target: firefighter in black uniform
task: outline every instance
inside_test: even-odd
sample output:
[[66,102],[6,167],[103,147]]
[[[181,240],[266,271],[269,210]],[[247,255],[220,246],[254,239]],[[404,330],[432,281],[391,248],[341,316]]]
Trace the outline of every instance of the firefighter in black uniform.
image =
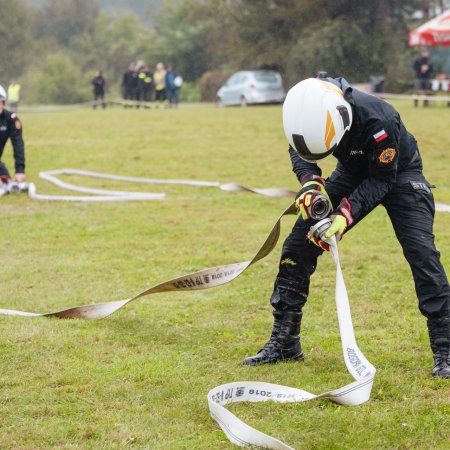
[[[426,94],[430,95],[431,87],[431,78],[433,71],[433,65],[430,59],[430,53],[425,47],[421,52],[421,56],[415,60],[413,67],[416,75],[415,78],[415,92],[419,94]],[[423,102],[424,107],[428,106],[428,100],[425,99]],[[414,106],[418,107],[418,99],[414,99]]]
[[144,101],[149,102],[150,102],[152,98],[153,82],[153,75],[150,69],[146,66],[145,69],[145,76],[143,82],[144,82],[143,93],[144,97]]
[[[131,63],[126,71],[123,75],[122,80],[123,100],[135,100],[136,96],[137,82],[137,73],[135,69],[135,64]],[[124,107],[130,106],[125,103]]]
[[[16,114],[5,109],[6,95],[4,88],[0,85],[0,159],[1,157],[8,138],[10,139],[12,144],[15,163],[15,175],[13,180],[19,183],[22,183],[26,181],[25,170],[25,165],[24,142],[22,136],[22,126]],[[3,185],[7,185],[11,180],[8,170],[2,161],[0,161],[0,176],[1,182],[0,187]],[[4,188],[1,192],[5,192]]]
[[[405,128],[397,111],[385,101],[352,88],[344,78],[323,78],[303,80],[290,90],[283,106],[283,118],[285,134],[290,144],[289,151],[294,171],[302,186],[295,202],[301,214],[283,246],[279,269],[270,301],[274,309],[274,324],[271,338],[256,355],[245,359],[243,365],[255,365],[287,360],[303,360],[303,354],[299,339],[302,310],[309,292],[310,277],[315,270],[318,256],[330,248],[326,242],[309,235],[309,229],[315,222],[310,218],[308,208],[318,191],[329,198],[333,206],[332,223],[325,238],[335,235],[339,238],[381,203],[385,207],[412,272],[421,313],[426,317],[434,360],[433,376],[450,379],[450,293],[449,284],[434,243],[433,226],[435,207],[430,185],[422,173],[422,162],[416,140]],[[316,161],[331,154],[338,159],[337,167],[328,179],[324,180]]]
[[152,82],[153,82],[151,70],[146,66],[142,66],[139,71],[137,78],[138,78],[137,83],[137,94],[136,99],[139,101],[150,102],[151,98]]
[[105,95],[105,90],[106,82],[101,70],[99,70],[96,74],[92,81],[94,98],[93,109],[96,109],[98,100],[100,100],[102,105],[103,110],[104,109],[106,108]]

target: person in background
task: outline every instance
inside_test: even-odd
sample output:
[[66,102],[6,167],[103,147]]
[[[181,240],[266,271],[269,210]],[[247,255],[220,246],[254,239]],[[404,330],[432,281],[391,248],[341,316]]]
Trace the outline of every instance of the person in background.
[[169,102],[169,107],[172,108],[172,107],[177,108],[179,103],[179,93],[180,87],[182,83],[182,79],[174,70],[173,65],[169,65],[167,69],[165,80],[167,97]]
[[[450,92],[450,81],[445,73],[437,73],[435,79],[432,80],[431,87],[433,93],[440,95]],[[450,97],[448,103],[447,101],[447,106],[450,107]]]
[[[139,102],[141,97],[141,87],[140,76],[142,69],[144,66],[144,61],[142,60],[137,60],[135,66],[133,76],[133,81],[134,81],[133,85],[134,89],[133,95],[133,99]],[[136,108],[138,108],[141,106],[138,104],[136,104]]]
[[22,135],[22,125],[15,112],[12,112],[5,109],[5,105],[7,97],[5,89],[0,85],[0,159],[2,155],[7,141],[10,138],[13,148],[13,152],[15,164],[15,174],[13,180],[11,180],[10,174],[4,163],[0,160],[0,195],[8,194],[7,186],[12,181],[23,183],[26,181],[25,170],[25,152],[24,143]]
[[12,80],[8,88],[8,100],[9,108],[11,112],[17,112],[20,99],[20,94],[21,86],[14,80]]
[[159,62],[156,66],[153,76],[155,92],[155,98],[157,108],[158,106],[158,102],[162,104],[166,99],[166,86],[165,82],[166,76],[166,71],[163,63]]
[[442,92],[446,93],[449,92],[449,81],[445,73],[438,73],[433,81],[431,87],[433,92]]
[[106,107],[106,103],[104,99],[105,93],[105,87],[106,83],[101,70],[99,70],[96,75],[92,80],[93,88],[94,99],[93,108],[95,109],[97,108],[98,100],[101,100],[102,108],[105,109]]
[[145,64],[139,69],[138,76],[138,84],[136,100],[140,101],[149,102],[151,101],[151,97],[153,82],[152,74],[149,68]]
[[[415,72],[415,89],[416,93],[421,94],[428,94],[431,88],[431,84],[430,80],[432,75],[433,69],[433,65],[430,59],[430,53],[426,48],[421,50],[421,56],[415,60],[413,67]],[[418,101],[416,98],[414,101],[414,106],[418,107]],[[428,106],[428,100],[424,100],[423,106]]]
[[[135,63],[130,63],[127,70],[123,75],[122,80],[122,91],[124,100],[134,100],[135,96],[135,92],[137,87],[137,74],[135,70]],[[132,105],[127,105],[125,102],[124,106],[125,108]]]
[[153,84],[153,75],[149,67],[145,65],[144,71],[145,75],[146,75],[144,79],[144,101],[149,102],[151,102],[152,98]]
[[[432,82],[432,91],[437,94],[445,94],[450,92],[450,81],[445,73],[438,73],[435,78]],[[447,106],[450,107],[450,98],[448,102],[447,101]]]

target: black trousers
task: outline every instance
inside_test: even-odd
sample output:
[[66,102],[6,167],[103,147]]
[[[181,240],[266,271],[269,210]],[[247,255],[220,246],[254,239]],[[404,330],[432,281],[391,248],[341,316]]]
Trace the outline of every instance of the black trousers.
[[156,90],[155,97],[155,101],[160,101],[162,102],[166,100],[166,89],[164,88],[165,89]]
[[[396,184],[381,202],[387,211],[404,254],[411,268],[421,313],[428,318],[435,318],[450,316],[450,287],[444,269],[440,261],[440,255],[434,245],[433,225],[435,209],[433,196],[428,183],[420,171],[402,172]],[[307,233],[314,222],[310,220],[304,220],[299,216],[292,231],[284,243],[274,290],[270,300],[273,307],[278,310],[301,310],[307,299],[309,292],[310,278],[316,269],[317,259],[324,251],[310,242],[307,237]],[[348,197],[361,180],[346,171],[342,167],[338,167],[326,182],[326,189],[335,208],[343,197]],[[360,217],[347,231],[356,225],[364,217]]]
[[96,92],[94,92],[94,99],[93,108],[96,109],[98,102],[98,100],[101,100],[102,107],[105,108],[106,108],[106,103],[104,99],[104,93]]
[[136,90],[135,88],[127,87],[125,89],[124,87],[123,96],[124,100],[134,100],[136,97]]

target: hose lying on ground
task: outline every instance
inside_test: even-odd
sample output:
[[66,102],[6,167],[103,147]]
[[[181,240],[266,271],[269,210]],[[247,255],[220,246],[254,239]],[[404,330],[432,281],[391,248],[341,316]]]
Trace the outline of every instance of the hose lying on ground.
[[[358,405],[369,400],[376,370],[357,347],[353,329],[347,293],[340,265],[336,241],[333,237],[331,244],[331,254],[336,265],[336,302],[344,359],[347,369],[356,381],[343,387],[318,395],[299,389],[261,382],[233,382],[213,388],[207,396],[211,416],[216,420],[231,442],[241,446],[250,445],[273,449],[293,449],[290,446],[247,425],[224,407],[226,404],[246,401],[253,402],[267,401],[282,402],[301,402],[317,398],[328,399],[343,405]],[[293,203],[279,217],[260,249],[251,260],[204,269],[163,282],[147,289],[128,299],[69,308],[49,313],[38,313],[1,309],[0,314],[31,317],[40,316],[63,318],[94,319],[107,317],[132,301],[151,294],[173,291],[190,291],[217,287],[233,280],[249,267],[266,256],[274,249],[279,237],[282,217],[297,212]]]
[[218,182],[187,180],[170,180],[147,178],[128,177],[75,169],[63,169],[59,170],[45,171],[39,173],[40,178],[41,178],[59,187],[64,189],[91,195],[78,196],[38,194],[34,183],[29,183],[27,189],[30,197],[37,200],[62,201],[92,202],[103,201],[130,201],[153,200],[165,200],[165,193],[151,193],[119,191],[104,189],[98,189],[75,185],[64,182],[58,179],[56,175],[70,175],[81,176],[125,182],[148,184],[173,185],[180,185],[202,187],[218,188],[224,191],[243,191],[273,197],[278,197],[282,196],[293,197],[297,192],[280,188],[251,188],[235,183],[222,184]]

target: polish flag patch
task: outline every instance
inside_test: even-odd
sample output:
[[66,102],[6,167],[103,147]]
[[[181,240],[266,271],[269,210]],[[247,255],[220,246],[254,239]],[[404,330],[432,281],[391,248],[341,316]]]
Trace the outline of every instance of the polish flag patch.
[[373,137],[377,143],[387,138],[388,136],[388,135],[384,129],[383,129],[377,133],[373,135]]

